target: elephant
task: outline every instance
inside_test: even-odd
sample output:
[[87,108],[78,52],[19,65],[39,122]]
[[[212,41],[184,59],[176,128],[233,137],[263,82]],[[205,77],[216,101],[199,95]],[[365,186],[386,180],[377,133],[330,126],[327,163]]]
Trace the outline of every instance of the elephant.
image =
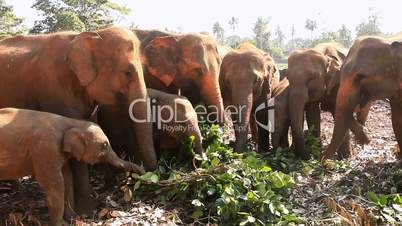
[[[272,134],[272,145],[275,150],[280,147],[285,148],[289,147],[289,143],[288,134],[290,126],[289,109],[289,82],[287,78],[285,78],[280,81],[278,85],[272,89],[272,98],[274,98],[274,117],[275,115],[274,122],[274,130]],[[267,117],[269,116],[264,116]]]
[[353,124],[353,112],[358,105],[362,108],[368,105],[371,101],[379,99],[389,98],[391,107],[392,121],[393,128],[400,150],[402,142],[402,88],[402,42],[393,42],[391,43],[384,39],[379,37],[366,37],[357,39],[352,46],[344,64],[341,69],[340,84],[339,91],[336,98],[336,102],[335,125],[331,142],[327,149],[323,154],[322,158],[322,162],[331,157],[339,148],[345,137],[346,132]]
[[[194,143],[195,153],[201,155],[203,152],[201,131],[198,125],[197,113],[195,111],[190,101],[186,97],[166,93],[153,89],[148,89],[148,93],[151,100],[151,106],[153,106],[157,109],[155,117],[154,130],[154,139],[155,147],[158,153],[167,152],[172,152],[177,154],[178,158],[182,158],[185,154],[181,141],[192,136],[194,137]],[[169,120],[169,119],[174,116],[174,120]],[[174,115],[171,115],[172,111]]]
[[[186,155],[184,147],[181,142],[188,137],[193,136],[195,153],[200,155],[203,153],[202,140],[202,136],[198,124],[197,114],[194,109],[190,101],[186,98],[182,96],[167,93],[153,89],[148,88],[149,104],[152,110],[150,114],[153,122],[153,140],[157,154],[168,153],[175,154],[178,159],[182,160]],[[137,151],[138,147],[137,140],[127,139],[127,133],[131,137],[135,137],[130,125],[132,122],[128,114],[120,112],[118,108],[105,107],[101,106],[98,112],[98,121],[110,139],[117,141],[111,145],[121,156],[124,149],[126,153],[130,158],[132,156],[139,164],[141,161]],[[115,173],[112,169],[106,168],[105,173],[105,178],[106,188],[116,184]],[[120,128],[118,131],[114,128]]]
[[[306,118],[309,129],[314,128],[313,133],[316,137],[320,138],[320,108],[325,111],[330,111],[334,116],[336,95],[339,85],[340,68],[346,56],[346,52],[338,43],[322,43],[310,49],[299,49],[292,52],[288,59],[288,66],[287,75],[289,82],[289,110],[292,135],[292,139],[298,156],[304,159],[310,159],[310,151],[305,149],[305,145],[303,128],[304,120],[304,112],[306,112]],[[360,123],[354,119],[354,126],[351,128],[357,139],[366,144],[368,139],[363,130],[362,125],[367,117],[368,109],[362,109],[359,112]],[[342,145],[342,149],[346,155],[350,154],[350,141],[349,136]]]
[[234,49],[229,46],[225,45],[218,45],[218,51],[221,61],[222,61],[225,56],[231,51]]
[[[134,31],[138,37],[141,43],[140,49],[141,51],[145,82],[147,87],[168,93],[175,94],[179,94],[186,97],[195,105],[202,101],[204,102],[211,114],[208,116],[210,121],[224,123],[224,112],[222,99],[219,84],[219,72],[221,61],[218,53],[216,41],[207,35],[198,33],[179,34],[166,32],[155,30],[149,30],[135,29]],[[136,145],[135,140],[128,136],[129,134],[138,133],[133,131],[128,133],[128,129],[129,124],[123,123],[121,127],[114,127],[113,131],[109,128],[104,128],[115,123],[126,122],[128,118],[126,109],[116,106],[103,106],[103,117],[101,114],[99,123],[110,139],[113,146],[118,147],[122,147],[129,152],[134,153]],[[141,162],[141,158],[135,160]]]
[[151,88],[170,93],[183,95],[189,99],[193,104],[197,104],[202,101],[208,108],[211,113],[211,120],[222,123],[224,122],[224,114],[223,103],[219,85],[219,72],[221,61],[216,40],[208,35],[199,33],[192,33],[180,34],[164,32],[156,30],[148,30],[134,29],[141,42],[141,50],[143,57],[144,76],[147,88]]
[[[0,41],[0,99],[0,108],[13,107],[44,111],[78,119],[88,119],[94,111],[97,105],[111,105],[123,102],[127,107],[132,100],[146,98],[147,92],[143,75],[140,52],[140,42],[134,33],[121,27],[111,27],[99,31],[78,33],[72,32],[64,32],[41,35],[20,35],[4,39]],[[95,207],[96,202],[90,198],[89,176],[86,164],[75,161],[71,161],[74,178],[76,212],[90,214]],[[139,137],[139,149],[145,158],[145,168],[156,168],[156,156],[152,140],[152,124],[147,122],[134,124]],[[146,104],[140,104],[133,109],[135,117],[146,118]]]
[[[243,44],[236,49],[229,52],[223,59],[219,78],[221,90],[223,96],[224,104],[231,112],[231,117],[234,125],[235,135],[235,150],[239,152],[246,149],[249,124],[252,117],[256,117],[254,113],[256,108],[262,103],[266,103],[268,95],[270,94],[270,87],[271,81],[277,71],[274,61],[268,55],[251,44]],[[266,140],[269,135],[267,130],[259,126],[253,125],[258,134],[258,146],[259,150],[267,150],[268,146]],[[264,119],[259,119],[259,122],[264,123]]]
[[0,180],[13,180],[29,175],[33,175],[43,189],[46,195],[51,224],[55,226],[66,226],[71,225],[63,219],[63,214],[66,213],[66,218],[73,216],[74,202],[65,202],[65,197],[72,197],[66,200],[74,200],[72,173],[67,159],[73,158],[78,161],[93,165],[102,162],[111,164],[115,167],[144,174],[144,170],[136,164],[125,161],[119,158],[112,149],[106,136],[97,124],[86,121],[73,119],[50,113],[23,109],[9,108],[2,108],[0,112],[0,154],[2,157],[0,168]]
[[288,74],[287,68],[279,70],[280,78],[280,80],[282,80],[286,78],[287,78],[287,74]]

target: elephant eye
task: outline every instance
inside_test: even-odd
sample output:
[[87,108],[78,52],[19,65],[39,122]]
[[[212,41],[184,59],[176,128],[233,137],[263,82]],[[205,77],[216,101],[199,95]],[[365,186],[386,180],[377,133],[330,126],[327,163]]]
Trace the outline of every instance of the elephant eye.
[[129,71],[126,71],[124,74],[126,75],[124,76],[131,77],[132,75],[133,74]]
[[366,78],[366,75],[362,74],[357,74],[356,77],[355,81],[356,80],[358,82],[359,82]]
[[201,77],[203,75],[202,70],[201,68],[195,68],[197,69],[193,69],[192,73],[194,76]]
[[108,142],[104,142],[102,145],[102,150],[107,150],[109,146]]

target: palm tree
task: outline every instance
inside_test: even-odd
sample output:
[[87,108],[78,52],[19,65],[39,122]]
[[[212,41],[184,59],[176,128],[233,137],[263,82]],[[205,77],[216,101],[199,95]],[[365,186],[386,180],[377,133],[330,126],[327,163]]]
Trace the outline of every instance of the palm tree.
[[238,25],[238,19],[236,17],[232,16],[228,23],[229,23],[229,25],[233,32],[233,34]]
[[317,22],[316,20],[308,19],[306,21],[305,27],[308,31],[309,29],[311,33],[310,38],[312,41],[313,37],[313,33],[314,31],[317,27]]

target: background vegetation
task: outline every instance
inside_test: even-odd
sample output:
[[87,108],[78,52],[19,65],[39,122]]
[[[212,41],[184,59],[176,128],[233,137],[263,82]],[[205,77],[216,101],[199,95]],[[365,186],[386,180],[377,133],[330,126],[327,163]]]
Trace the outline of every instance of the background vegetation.
[[[40,18],[34,22],[33,27],[28,28],[23,25],[24,19],[15,14],[12,6],[6,4],[5,0],[0,0],[0,38],[21,33],[47,33],[65,30],[82,31],[95,30],[101,28],[120,22],[122,18],[130,13],[130,9],[108,0],[36,0],[31,7],[38,11]],[[229,30],[225,30],[222,23],[218,21],[212,25],[212,32],[220,44],[225,44],[235,48],[241,42],[248,41],[253,43],[258,47],[268,52],[280,63],[285,63],[287,54],[295,48],[301,48],[310,47],[321,42],[336,41],[341,43],[346,47],[350,46],[354,38],[352,35],[352,30],[345,25],[334,31],[327,31],[317,34],[316,32],[320,25],[317,20],[311,19],[307,19],[304,28],[297,28],[293,25],[290,32],[290,37],[286,37],[285,33],[279,25],[275,26],[271,26],[269,18],[263,17],[258,17],[252,29],[253,33],[252,37],[242,37],[236,34],[238,26],[238,19],[234,16],[228,20]],[[371,35],[382,35],[380,20],[380,15],[376,12],[370,10],[370,15],[353,29],[356,36]],[[309,31],[311,37],[305,38],[295,37],[296,29],[305,29]],[[134,23],[129,27],[135,27]],[[165,30],[174,31],[167,28]]]

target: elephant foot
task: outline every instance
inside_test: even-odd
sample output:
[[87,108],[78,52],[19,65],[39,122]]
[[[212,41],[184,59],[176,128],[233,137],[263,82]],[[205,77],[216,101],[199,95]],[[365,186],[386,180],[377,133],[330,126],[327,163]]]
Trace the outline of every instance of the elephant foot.
[[361,145],[365,145],[370,143],[370,138],[365,134],[367,133],[362,132],[360,133],[355,135],[355,139],[357,143]]
[[347,151],[339,151],[337,155],[337,160],[343,160],[349,158],[351,155],[349,150],[349,152]]
[[56,222],[53,222],[53,225],[58,226],[70,226],[71,224],[66,221],[62,220],[60,220]]
[[78,197],[77,201],[76,199],[76,204],[75,209],[77,214],[82,215],[92,216],[93,213],[99,205],[101,203],[95,199],[89,197],[89,198]]
[[65,205],[64,212],[64,219],[70,220],[76,217],[77,215],[72,208],[69,207],[71,206]]

